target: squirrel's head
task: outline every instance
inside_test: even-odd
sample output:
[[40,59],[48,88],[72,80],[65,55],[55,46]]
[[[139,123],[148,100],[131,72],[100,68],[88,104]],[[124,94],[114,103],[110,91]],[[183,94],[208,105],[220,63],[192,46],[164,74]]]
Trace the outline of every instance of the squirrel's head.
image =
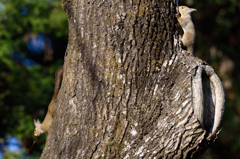
[[41,135],[41,134],[45,132],[41,130],[41,124],[39,120],[35,120],[34,118],[35,131],[34,129],[34,135],[37,136]]
[[196,9],[187,7],[188,6],[179,6],[179,9],[178,7],[180,14],[181,12],[181,16],[191,15],[190,14],[192,13],[190,12],[197,11]]

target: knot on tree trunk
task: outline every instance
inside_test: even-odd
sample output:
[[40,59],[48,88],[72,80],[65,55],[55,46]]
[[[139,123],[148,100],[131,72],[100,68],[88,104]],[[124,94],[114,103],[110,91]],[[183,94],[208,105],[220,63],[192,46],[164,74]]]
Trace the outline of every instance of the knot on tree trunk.
[[224,92],[222,84],[220,80],[214,71],[210,66],[201,64],[201,65],[196,66],[196,71],[193,77],[192,82],[193,99],[194,115],[196,116],[200,123],[203,129],[207,131],[208,135],[208,140],[212,140],[216,139],[217,136],[221,129],[222,125],[224,110]]

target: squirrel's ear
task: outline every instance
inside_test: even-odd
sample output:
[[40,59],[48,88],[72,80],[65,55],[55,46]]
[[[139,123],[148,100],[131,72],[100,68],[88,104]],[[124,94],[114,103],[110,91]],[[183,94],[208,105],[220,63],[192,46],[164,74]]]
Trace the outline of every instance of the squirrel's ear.
[[37,120],[34,119],[34,124],[36,127],[39,126],[40,122],[39,119]]
[[34,118],[34,124],[36,127],[37,123],[37,122]]

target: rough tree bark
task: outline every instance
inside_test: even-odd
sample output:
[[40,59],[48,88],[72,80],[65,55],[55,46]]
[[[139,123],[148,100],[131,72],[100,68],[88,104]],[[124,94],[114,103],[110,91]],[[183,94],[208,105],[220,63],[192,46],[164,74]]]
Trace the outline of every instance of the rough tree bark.
[[52,125],[41,158],[54,158],[58,159],[83,158],[191,158],[199,156],[204,150],[217,136],[221,128],[224,106],[224,95],[221,83],[211,67],[207,63],[180,49],[178,42],[177,21],[175,17],[175,1],[169,0],[62,0],[62,5],[68,16],[69,22],[69,41],[64,60],[64,75],[62,85],[58,97]]

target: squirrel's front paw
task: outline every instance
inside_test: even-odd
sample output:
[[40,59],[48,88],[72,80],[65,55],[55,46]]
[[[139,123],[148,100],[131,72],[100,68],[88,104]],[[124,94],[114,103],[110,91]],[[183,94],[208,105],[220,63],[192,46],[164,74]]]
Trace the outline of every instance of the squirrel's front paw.
[[183,41],[180,39],[179,38],[180,45],[183,46]]
[[180,13],[178,12],[174,15],[178,18],[180,17]]

